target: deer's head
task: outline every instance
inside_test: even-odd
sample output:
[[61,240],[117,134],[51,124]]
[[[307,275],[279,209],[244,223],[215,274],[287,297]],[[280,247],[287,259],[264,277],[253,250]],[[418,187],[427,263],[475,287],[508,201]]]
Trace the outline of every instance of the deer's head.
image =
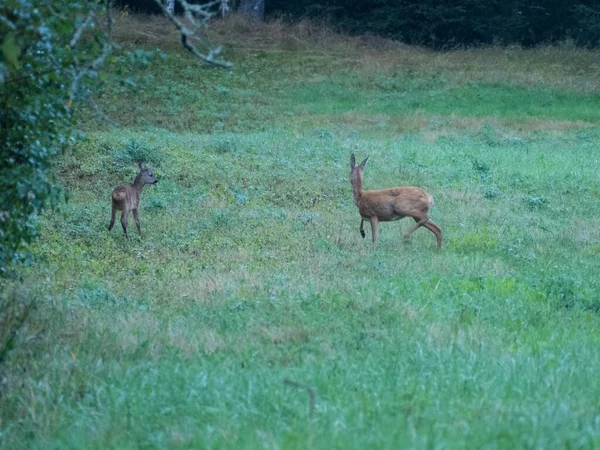
[[369,157],[365,158],[357,167],[355,157],[353,153],[351,156],[351,162],[350,181],[353,186],[356,185],[360,186],[362,183],[362,173]]
[[155,177],[153,173],[140,161],[138,165],[139,167],[139,172],[136,178],[135,183],[144,185],[149,184],[155,184],[159,181]]

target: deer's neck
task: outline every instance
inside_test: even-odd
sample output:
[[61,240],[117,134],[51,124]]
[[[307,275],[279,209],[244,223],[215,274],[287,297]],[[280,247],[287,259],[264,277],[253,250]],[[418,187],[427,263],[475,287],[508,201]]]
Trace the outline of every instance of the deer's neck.
[[135,179],[132,185],[131,186],[137,191],[141,193],[142,189],[143,191],[144,184],[141,180],[141,174],[138,174]]
[[362,193],[362,177],[359,176],[354,179],[352,183],[352,187],[353,191],[354,201],[357,207],[359,205]]

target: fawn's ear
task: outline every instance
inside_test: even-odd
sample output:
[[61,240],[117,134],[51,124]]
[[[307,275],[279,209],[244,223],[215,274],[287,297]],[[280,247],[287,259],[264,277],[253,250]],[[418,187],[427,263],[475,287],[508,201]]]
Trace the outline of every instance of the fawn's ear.
[[143,161],[140,160],[138,163],[138,166],[140,170],[144,170],[144,165]]
[[350,159],[351,165],[351,170],[352,168],[353,170],[356,165],[355,155],[353,154],[351,154],[351,161]]
[[368,157],[364,159],[359,166],[362,169],[364,169],[365,166],[369,157]]

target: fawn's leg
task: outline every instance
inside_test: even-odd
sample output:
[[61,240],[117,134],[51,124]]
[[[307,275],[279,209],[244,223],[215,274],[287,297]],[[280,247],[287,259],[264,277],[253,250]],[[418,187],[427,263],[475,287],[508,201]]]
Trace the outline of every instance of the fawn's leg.
[[125,235],[128,239],[127,231],[127,228],[129,211],[127,211],[123,210],[120,221],[121,221],[122,227]]
[[112,208],[111,217],[111,218],[108,230],[110,232],[114,226],[116,213],[116,209],[113,204]]
[[363,239],[364,238],[365,238],[364,223],[364,219],[361,219],[360,228],[360,233]]
[[137,229],[140,236],[140,237],[142,236],[141,231],[139,218],[138,213],[138,209],[133,209],[132,211],[134,219],[135,220]]

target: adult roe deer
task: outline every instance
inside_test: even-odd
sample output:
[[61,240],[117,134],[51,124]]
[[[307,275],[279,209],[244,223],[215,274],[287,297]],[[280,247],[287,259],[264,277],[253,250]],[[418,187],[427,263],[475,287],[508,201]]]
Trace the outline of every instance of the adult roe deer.
[[138,211],[140,203],[140,195],[145,184],[156,184],[158,181],[150,170],[144,166],[141,160],[138,165],[139,171],[133,183],[128,185],[121,185],[116,187],[112,193],[112,212],[110,224],[108,230],[111,231],[114,225],[117,210],[123,211],[120,219],[125,236],[128,237],[127,232],[128,217],[131,211],[135,220],[138,232],[141,238],[141,232]]
[[363,191],[362,186],[362,176],[368,157],[357,166],[354,154],[351,154],[351,163],[350,181],[352,185],[354,200],[361,216],[360,232],[363,239],[365,235],[363,226],[366,219],[370,222],[372,231],[372,242],[376,244],[378,223],[383,222],[399,220],[405,217],[411,217],[418,223],[404,234],[405,239],[422,226],[436,234],[438,250],[441,248],[442,232],[440,228],[428,218],[428,211],[434,203],[433,197],[418,187],[397,187],[380,190],[373,190]]

